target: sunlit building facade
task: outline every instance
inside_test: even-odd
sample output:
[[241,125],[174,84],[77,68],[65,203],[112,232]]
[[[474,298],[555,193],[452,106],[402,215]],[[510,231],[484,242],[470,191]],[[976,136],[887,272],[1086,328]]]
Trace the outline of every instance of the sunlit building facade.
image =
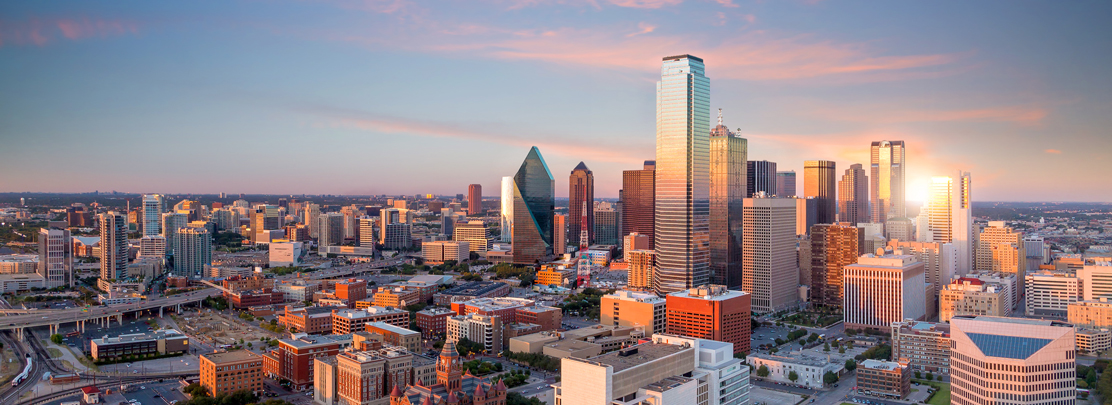
[[858,262],[844,267],[844,321],[847,328],[865,328],[876,329],[888,332],[893,323],[905,320],[924,320],[927,313],[926,304],[924,266],[911,255],[882,255],[867,254],[859,257]]
[[587,219],[588,244],[595,244],[594,181],[593,173],[582,161],[572,170],[569,177],[568,230],[567,235],[570,239],[570,243],[577,246],[580,240],[583,213],[586,213]]
[[871,213],[869,222],[878,223],[883,223],[892,218],[906,217],[905,202],[906,195],[905,184],[905,146],[904,141],[873,141],[871,145],[870,184],[869,188]]
[[555,186],[554,178],[537,147],[533,146],[514,177],[514,218],[512,252],[514,264],[534,264],[545,261],[553,254],[553,225]]
[[752,312],[763,313],[773,312],[793,307],[798,303],[799,271],[795,220],[796,199],[786,198],[748,198],[743,201],[742,290],[751,294]]
[[128,261],[128,224],[126,216],[116,211],[98,214],[98,222],[100,229],[100,258],[101,270],[100,275],[102,279],[122,279],[126,277]]
[[869,215],[868,182],[865,172],[861,164],[853,164],[846,170],[839,183],[838,206],[838,220],[855,225],[868,222]]
[[836,166],[834,161],[814,160],[804,161],[804,197],[815,199],[817,206],[815,224],[827,224],[836,222],[837,203],[836,196]]
[[705,77],[703,59],[689,55],[677,55],[663,58],[661,81],[657,83],[655,212],[654,246],[657,253],[657,266],[653,279],[655,291],[662,294],[673,292],[704,284],[709,281],[709,179],[709,112],[709,79]]
[[969,173],[961,172],[956,178],[950,177],[932,177],[930,193],[926,208],[928,232],[930,241],[940,243],[954,243],[957,259],[957,271],[961,274],[967,273],[973,269],[973,259],[974,255],[971,200],[971,177]]
[[500,212],[500,238],[502,242],[512,242],[513,217],[514,183],[513,176],[504,176],[501,183]]
[[956,318],[951,321],[951,404],[959,405],[1015,404],[1020,405],[1073,405],[1076,401],[1076,359],[1075,330],[1071,325],[1049,320],[985,317]]
[[735,287],[741,286],[741,263],[742,207],[746,192],[747,140],[730,131],[722,122],[721,110],[719,110],[718,125],[711,131],[710,142],[710,215],[714,220],[710,221],[710,253],[711,283]]
[[[746,198],[751,198],[758,193],[762,192],[769,196],[779,195],[778,184],[779,182],[776,162],[765,161],[746,161]],[[794,179],[794,172],[791,177]]]
[[654,246],[655,174],[655,161],[645,161],[642,170],[623,170],[622,209],[620,222],[622,227],[621,237],[635,232],[648,236],[649,250]]
[[842,307],[844,295],[843,275],[845,266],[858,262],[859,228],[848,223],[837,223],[835,224],[818,224],[812,227],[810,242],[811,264],[811,301],[813,305],[819,305],[829,307]]
[[143,195],[142,202],[142,222],[139,226],[143,236],[153,236],[161,234],[161,215],[164,208],[163,196],[158,194]]

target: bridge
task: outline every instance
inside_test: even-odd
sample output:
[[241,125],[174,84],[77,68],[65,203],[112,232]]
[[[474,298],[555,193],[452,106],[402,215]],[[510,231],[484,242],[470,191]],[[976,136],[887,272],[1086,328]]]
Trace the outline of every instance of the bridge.
[[23,329],[48,326],[51,334],[56,333],[62,324],[75,323],[80,331],[84,331],[85,322],[92,321],[108,326],[114,319],[122,324],[124,315],[150,310],[158,310],[160,318],[166,308],[171,308],[178,312],[181,305],[186,304],[198,303],[211,296],[218,295],[221,291],[211,288],[167,297],[145,300],[130,304],[122,304],[110,306],[97,306],[86,308],[76,308],[46,312],[36,311],[27,314],[11,315],[0,317],[0,331],[15,331],[19,339],[23,340]]

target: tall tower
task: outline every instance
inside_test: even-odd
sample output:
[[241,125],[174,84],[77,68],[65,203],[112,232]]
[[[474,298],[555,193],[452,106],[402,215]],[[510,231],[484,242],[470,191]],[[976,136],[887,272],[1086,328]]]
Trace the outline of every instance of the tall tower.
[[128,225],[127,216],[115,211],[99,214],[101,253],[100,257],[101,263],[101,278],[108,279],[122,279],[126,277],[128,260]]
[[514,263],[531,265],[547,259],[553,254],[553,225],[555,185],[554,179],[538,148],[533,146],[514,177],[514,217],[512,253]]
[[623,171],[623,178],[621,224],[621,238],[635,232],[647,236],[649,240],[648,249],[653,249],[654,245],[655,175],[655,161],[650,160],[644,162],[643,169]]
[[836,222],[836,183],[835,162],[829,161],[817,160],[813,161],[805,161],[804,168],[804,198],[814,197],[817,205],[817,215],[814,223],[823,224],[828,224]]
[[796,174],[794,170],[790,171],[778,171],[776,174],[776,195],[783,197],[793,197],[797,196],[796,187]]
[[52,288],[64,286],[73,286],[73,273],[72,269],[73,263],[72,244],[70,231],[65,229],[41,228],[38,235],[38,253],[39,259],[36,272],[44,278],[46,288]]
[[462,373],[462,365],[454,341],[449,340],[445,342],[436,365],[437,380],[438,384],[442,384],[449,392],[459,391],[461,387]]
[[[500,207],[501,229],[501,242],[512,242],[513,214],[513,176],[503,176],[501,186]],[[564,252],[557,252],[558,255]]]
[[753,198],[758,192],[763,192],[768,196],[781,195],[778,185],[778,181],[777,162],[761,161],[750,161],[746,162],[747,167],[746,174],[747,178],[746,183],[746,198]]
[[479,184],[470,184],[468,187],[468,216],[474,216],[483,212],[482,201],[482,186]]
[[148,195],[144,195],[142,199],[142,220],[140,225],[141,231],[143,236],[155,236],[161,234],[161,215],[164,208],[164,201],[162,196],[158,194],[152,194]]
[[780,198],[746,198],[743,203],[743,219],[744,243],[742,247],[743,279],[742,290],[752,295],[752,312],[757,313],[773,312],[793,307],[798,301],[799,274],[796,231],[796,199]]
[[657,84],[656,133],[655,236],[654,242],[657,253],[657,266],[653,279],[655,291],[662,294],[673,292],[705,284],[709,281],[709,80],[705,75],[704,60],[690,55],[664,57],[662,67],[662,78]]
[[882,223],[891,218],[901,218],[906,216],[905,205],[905,146],[904,141],[878,141],[871,144],[871,164],[870,203],[871,209],[870,222],[877,223]]
[[861,164],[853,164],[846,170],[839,184],[838,203],[838,221],[850,223],[855,226],[859,223],[863,223],[868,222],[869,215],[868,204],[868,193],[867,178]]
[[933,242],[940,243],[950,243],[954,245],[957,258],[956,272],[959,276],[965,274],[973,269],[974,256],[973,235],[971,212],[971,175],[967,172],[959,172],[957,178],[947,177],[933,177],[926,210],[929,233]]
[[718,124],[710,133],[710,216],[715,219],[710,222],[710,253],[711,283],[735,288],[741,285],[741,271],[742,205],[746,196],[747,140],[730,131],[722,122],[721,108],[718,117]]
[[175,255],[175,263],[174,274],[181,276],[192,277],[200,277],[206,265],[211,265],[212,249],[212,241],[211,236],[206,228],[185,227],[179,230],[179,239],[180,253]]
[[[585,226],[588,234],[588,243],[595,243],[594,223],[594,181],[593,172],[586,167],[584,162],[580,162],[571,172],[569,179],[569,198],[568,213],[570,218],[568,236],[579,238],[581,227]],[[581,225],[580,218],[586,214],[586,225]]]
[[175,263],[173,258],[181,252],[181,238],[179,234],[180,229],[188,226],[188,220],[187,215],[178,213],[164,213],[162,216],[162,231],[166,246],[166,256],[171,257],[169,261],[169,267],[173,268]]

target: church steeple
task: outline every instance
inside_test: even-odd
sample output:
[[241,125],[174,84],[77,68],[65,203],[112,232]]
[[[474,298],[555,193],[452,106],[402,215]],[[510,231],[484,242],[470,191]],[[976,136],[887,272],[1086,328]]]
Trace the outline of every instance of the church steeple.
[[461,386],[462,372],[462,365],[454,342],[448,341],[444,346],[436,366],[437,376],[437,382],[445,387],[450,392],[459,390]]

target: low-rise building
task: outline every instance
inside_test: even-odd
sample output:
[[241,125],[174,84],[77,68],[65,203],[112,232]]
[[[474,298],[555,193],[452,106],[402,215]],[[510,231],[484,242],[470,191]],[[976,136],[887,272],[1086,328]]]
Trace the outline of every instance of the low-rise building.
[[1068,317],[1068,309],[1070,304],[1080,301],[1082,293],[1080,281],[1075,274],[1063,272],[1043,271],[1026,275],[1026,315],[1030,317],[1043,317],[1047,316],[1064,318]]
[[276,267],[299,266],[303,252],[302,242],[292,241],[294,242],[287,242],[277,243],[273,242],[269,244],[269,263],[270,267]]
[[868,359],[859,364],[857,368],[857,380],[858,390],[865,394],[901,399],[907,396],[910,392],[910,382],[911,372],[906,362],[897,362]]
[[947,322],[955,316],[979,315],[998,316],[1010,316],[1012,307],[1006,288],[1002,285],[996,283],[986,282],[976,278],[962,277],[955,277],[949,284],[945,285],[939,293],[939,317],[941,322]]
[[[818,358],[802,355],[789,354],[784,356],[761,353],[753,353],[746,357],[747,364],[753,366],[754,370],[759,370],[762,366],[767,367],[769,374],[763,378],[776,382],[800,385],[810,388],[820,389],[824,387],[824,381],[823,377],[827,371],[841,376],[844,370],[844,364],[830,363],[824,358]],[[796,372],[797,378],[794,382],[789,378],[792,372]]]
[[137,359],[150,356],[183,353],[188,352],[189,338],[175,330],[167,329],[149,333],[141,333],[120,335],[113,337],[106,336],[99,339],[91,339],[90,344],[90,354],[96,360],[111,360],[119,358],[127,358],[131,357]]
[[1112,303],[1103,297],[1097,301],[1081,301],[1068,304],[1068,322],[1078,326],[1082,326],[1092,328],[1112,328]]
[[504,297],[510,294],[512,287],[505,283],[490,281],[474,281],[457,286],[434,294],[434,304],[442,306],[449,306],[452,302],[466,301],[479,298]]
[[542,345],[542,353],[550,357],[561,359],[569,357],[582,358],[589,358],[602,354],[602,346],[598,344],[577,340],[562,340]]
[[232,293],[225,293],[232,308],[237,309],[243,309],[260,306],[275,305],[285,303],[284,292],[265,289],[262,290],[240,291]]
[[[843,279],[844,291],[844,323],[847,328],[867,328],[881,330],[887,332],[892,323],[908,319],[920,320],[926,318],[928,297],[927,291],[929,286],[926,282],[923,263],[916,260],[914,256],[889,254],[878,255],[867,254],[859,257],[857,263],[845,266]],[[933,303],[933,294],[929,294],[929,297]]]
[[349,309],[333,310],[332,315],[332,334],[349,334],[360,331],[364,331],[366,323],[377,322],[385,322],[403,328],[409,325],[409,312],[395,308],[379,307],[371,307],[363,310],[355,310]]
[[279,324],[285,327],[292,333],[325,334],[331,334],[332,330],[332,312],[340,308],[334,307],[309,307],[293,308],[287,305],[278,317]]
[[655,333],[663,333],[666,328],[666,300],[650,292],[618,291],[601,297],[600,306],[600,323],[604,325],[631,327],[641,327],[646,335],[651,335]]
[[429,307],[415,313],[415,321],[422,334],[426,338],[442,337],[446,332],[447,318],[457,315],[456,312],[446,308],[436,307]]
[[501,353],[503,346],[503,320],[498,316],[489,316],[476,314],[449,317],[447,321],[446,336],[447,341],[455,342],[466,339],[483,345],[488,354]]
[[422,242],[422,256],[427,263],[432,264],[441,264],[450,261],[461,263],[469,259],[470,249],[470,243],[467,241],[433,241],[429,242]]
[[231,393],[241,390],[248,390],[258,395],[265,391],[263,384],[263,361],[262,357],[246,350],[237,350],[228,352],[208,353],[200,355],[200,385],[206,388],[212,397]]
[[386,286],[378,288],[373,297],[373,305],[384,307],[403,307],[421,302],[420,291],[413,289],[409,289],[405,287],[393,287]]
[[0,255],[0,274],[31,274],[35,273],[38,265],[38,255],[32,254],[14,254],[10,255]]
[[314,383],[314,359],[336,356],[343,348],[351,345],[351,337],[341,338],[342,335],[311,335],[293,339],[278,339],[278,346],[263,356],[274,358],[266,363],[265,372],[270,378],[289,380],[292,388],[299,391],[312,387]]
[[421,352],[421,345],[422,341],[420,333],[412,330],[400,327],[384,322],[373,322],[365,324],[365,331],[380,334],[384,336],[385,343],[395,346],[403,347],[411,352],[417,353]]
[[1078,351],[1086,354],[1095,355],[1112,349],[1112,333],[1107,329],[1095,329],[1077,328],[1075,334],[1076,344]]
[[920,321],[907,320],[893,323],[891,327],[892,349],[892,359],[909,359],[909,365],[913,371],[919,371],[924,373],[949,374],[950,347],[951,343],[950,332],[950,325],[946,323],[935,323]]
[[311,302],[315,293],[319,291],[319,282],[304,280],[293,280],[289,281],[281,281],[275,284],[274,290],[282,292],[286,301],[291,302]]
[[534,305],[535,301],[531,299],[510,297],[499,297],[497,298],[482,298],[465,301],[455,302],[451,304],[452,309],[459,315],[477,314],[488,316],[500,316],[505,323],[513,323],[517,322],[517,314],[519,309]]

